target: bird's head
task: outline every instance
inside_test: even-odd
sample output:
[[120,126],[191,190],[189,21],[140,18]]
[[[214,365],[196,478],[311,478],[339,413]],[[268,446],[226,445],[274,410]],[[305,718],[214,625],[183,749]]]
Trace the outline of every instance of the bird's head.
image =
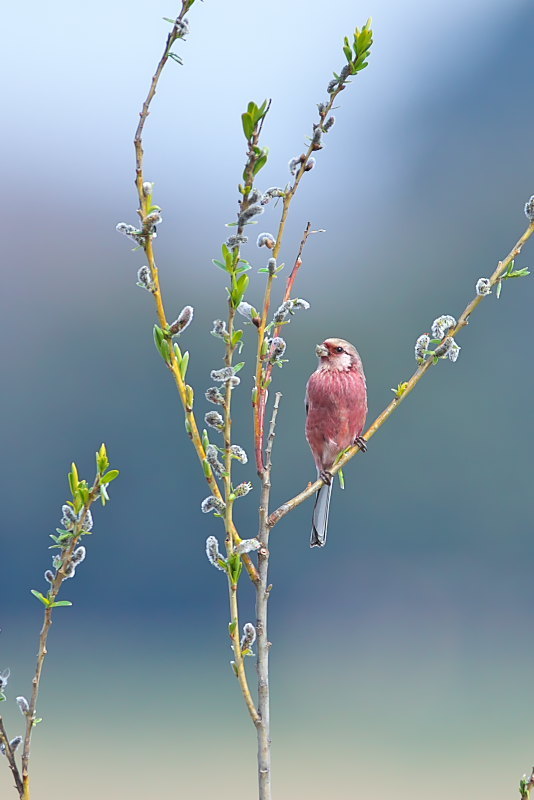
[[319,359],[319,369],[346,371],[355,368],[362,370],[362,365],[360,357],[355,347],[345,340],[336,338],[331,338],[316,346],[316,354]]

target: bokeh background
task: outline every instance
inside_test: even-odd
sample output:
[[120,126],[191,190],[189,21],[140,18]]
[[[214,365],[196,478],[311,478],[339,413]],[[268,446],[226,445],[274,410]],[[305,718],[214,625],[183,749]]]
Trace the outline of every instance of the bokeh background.
[[[121,473],[106,511],[97,511],[87,560],[64,591],[75,607],[59,611],[51,633],[40,707],[44,721],[34,738],[34,792],[36,799],[255,797],[255,736],[230,671],[225,580],[209,566],[204,554],[205,536],[219,533],[218,520],[199,514],[205,486],[187,439],[173,385],[152,343],[153,304],[134,282],[144,256],[114,231],[117,221],[136,222],[131,136],[168,27],[161,18],[177,12],[168,1],[95,3],[11,6],[3,10],[2,385],[0,669],[11,667],[9,701],[2,710],[13,736],[23,727],[13,697],[30,692],[41,611],[28,589],[44,589],[43,571],[49,564],[48,535],[58,523],[71,459],[92,478],[94,451],[103,440]],[[187,43],[176,46],[186,65],[168,64],[146,130],[146,172],[165,215],[156,247],[169,314],[190,302],[196,309],[194,324],[184,336],[200,415],[210,370],[221,364],[221,344],[209,334],[211,320],[223,313],[223,274],[211,264],[234,216],[244,148],[239,116],[249,99],[274,99],[263,133],[271,154],[258,186],[285,185],[288,159],[301,151],[332,71],[342,65],[341,38],[373,15],[376,41],[368,68],[341,97],[336,123],[293,205],[282,258],[292,264],[306,220],[328,231],[308,243],[296,293],[312,303],[287,329],[289,364],[275,376],[283,397],[275,448],[274,505],[299,491],[315,474],[303,432],[303,393],[318,341],[335,334],[357,343],[366,367],[372,420],[391,398],[390,388],[413,373],[413,343],[439,313],[460,314],[478,277],[490,274],[524,229],[523,203],[534,192],[532,74],[534,8],[528,0],[492,0],[320,2],[235,2],[195,4]],[[336,488],[327,549],[309,551],[309,502],[281,523],[273,535],[271,596],[273,781],[277,799],[396,795],[403,800],[514,796],[519,778],[533,763],[534,608],[532,498],[532,279],[506,283],[500,300],[488,298],[461,336],[459,362],[439,364],[347,470],[345,493]],[[250,448],[251,329],[247,329],[242,388],[235,394],[237,441]],[[253,245],[257,231],[276,229],[277,209],[270,204],[245,253],[259,267],[266,256]],[[249,536],[256,530],[255,495],[237,505],[238,526]],[[254,276],[248,300],[259,302],[264,276]],[[253,618],[252,593],[244,589],[242,620]],[[8,769],[2,769],[0,796],[13,796]],[[251,464],[235,469],[241,479],[255,479]],[[534,245],[527,246],[519,264],[533,264]]]

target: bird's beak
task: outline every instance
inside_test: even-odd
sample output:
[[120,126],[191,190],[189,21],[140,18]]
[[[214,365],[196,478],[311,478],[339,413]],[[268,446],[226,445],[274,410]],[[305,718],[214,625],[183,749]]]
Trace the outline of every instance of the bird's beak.
[[321,344],[316,346],[315,350],[317,358],[325,357],[329,355],[329,351],[328,350],[324,344]]

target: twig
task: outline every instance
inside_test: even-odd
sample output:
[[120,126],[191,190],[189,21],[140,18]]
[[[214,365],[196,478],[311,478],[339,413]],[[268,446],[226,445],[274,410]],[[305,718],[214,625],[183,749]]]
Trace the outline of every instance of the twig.
[[[144,182],[143,164],[144,154],[142,140],[143,130],[156,89],[163,70],[169,58],[170,47],[178,39],[182,38],[179,33],[184,15],[191,4],[189,0],[182,0],[182,9],[166,41],[165,49],[152,79],[149,91],[143,104],[134,138],[134,143],[136,158],[136,185],[140,207],[138,212],[142,223],[146,219],[148,210],[147,199],[143,188]],[[206,456],[193,409],[187,402],[186,382],[182,377],[177,357],[172,346],[170,346],[170,360],[167,365],[173,376],[185,414],[187,431],[202,466]],[[158,270],[155,259],[152,236],[148,235],[144,237],[143,248],[147,258],[154,289],[153,293],[160,327],[165,331],[169,325],[163,303]],[[211,469],[206,478],[212,494],[222,501],[222,494]],[[249,556],[245,554],[242,559],[253,583],[258,580],[257,570]],[[238,543],[240,539],[232,523],[231,527],[233,540]]]
[[15,786],[19,794],[20,798],[24,798],[24,788],[20,773],[18,769],[5,727],[3,721],[2,717],[0,717],[0,740],[4,746],[7,760],[15,782]]
[[[30,800],[30,786],[29,769],[31,740],[36,718],[36,709],[43,667],[47,651],[47,641],[52,621],[53,608],[49,606],[45,608],[42,628],[40,632],[36,669],[32,682],[32,693],[29,703],[29,707],[26,713],[26,726],[22,757],[23,800]],[[100,474],[97,474],[88,499],[79,516],[80,521],[76,523],[71,541],[64,553],[62,566],[57,571],[54,581],[50,587],[49,598],[51,602],[55,602],[66,576],[65,571],[71,563],[71,558],[78,544],[85,519],[85,515],[93,503],[100,495]]]
[[[263,371],[263,360],[262,350],[270,305],[272,286],[274,275],[269,273],[267,280],[261,317],[258,327],[258,341],[256,361],[256,374],[255,378],[256,396],[253,404],[254,424],[254,433],[256,445],[257,471],[260,477],[264,469],[263,450],[264,431],[263,426],[264,421],[260,410],[264,401],[267,389],[264,384]],[[284,196],[282,212],[272,256],[277,259],[281,249],[285,227],[290,206],[302,178],[307,169],[308,163],[312,153],[316,148],[312,140],[306,152],[301,157],[301,163],[292,186]],[[321,112],[321,121],[324,121],[332,109],[337,95],[345,88],[341,84],[338,89],[332,92],[329,101]],[[257,446],[258,441],[262,446]]]
[[[226,504],[224,518],[227,535],[226,539],[227,553],[231,555],[240,539],[235,530],[232,517],[233,507],[231,435],[232,422],[231,417],[232,380],[227,380],[226,385],[226,391],[224,408],[225,412],[224,438],[225,452],[224,459],[225,473],[224,477],[225,499]],[[229,574],[229,591],[230,617],[233,628],[231,636],[233,643],[237,675],[242,693],[248,710],[254,724],[258,723],[259,715],[250,692],[241,648],[239,622],[237,584],[232,581]],[[226,367],[231,367],[235,348],[231,345],[235,314],[235,309],[229,303],[228,332],[225,361]]]
[[[323,230],[311,231],[311,222],[308,222],[302,238],[294,265],[286,283],[286,286],[282,302],[288,301],[291,297],[293,286],[299,270],[302,265],[302,255],[304,247],[310,234],[315,233],[324,232]],[[255,441],[256,457],[256,461],[257,465],[262,463],[261,449],[263,448],[263,437],[264,423],[267,401],[267,393],[266,391],[261,394],[258,408],[259,426],[259,430],[260,434]],[[264,381],[265,387],[269,386],[273,368],[273,364],[268,362],[265,372]],[[277,325],[273,333],[273,338],[279,337],[282,325]]]
[[259,800],[271,800],[270,708],[269,685],[269,654],[270,644],[267,631],[267,617],[270,589],[268,585],[269,543],[268,511],[271,485],[272,449],[274,441],[276,420],[281,396],[281,392],[276,392],[265,454],[265,466],[262,477],[262,490],[259,511],[259,529],[258,538],[261,544],[258,556],[259,581],[256,587],[257,647],[258,707],[260,720],[257,726],[258,748],[258,766]]
[[[396,396],[376,419],[364,435],[365,440],[369,440],[386,421],[401,403],[411,392],[424,375],[433,365],[432,359],[428,359],[419,367],[405,385],[400,396]],[[283,517],[303,502],[314,495],[323,484],[321,479],[309,484],[307,488],[283,504],[269,516],[268,524],[270,528],[274,527]],[[534,221],[527,228],[514,247],[502,262],[500,261],[490,279],[490,287],[496,285],[508,266],[520,253],[523,246],[534,232]],[[462,313],[455,328],[450,331],[448,335],[455,337],[459,331],[467,325],[470,316],[474,310],[484,299],[485,295],[477,295],[468,304]],[[350,447],[330,470],[333,475],[346,465],[361,449],[357,446]]]

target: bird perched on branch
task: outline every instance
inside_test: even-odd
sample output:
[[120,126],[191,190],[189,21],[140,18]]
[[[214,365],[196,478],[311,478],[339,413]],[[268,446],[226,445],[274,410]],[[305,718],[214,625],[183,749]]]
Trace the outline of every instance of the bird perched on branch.
[[367,397],[366,382],[361,359],[355,347],[343,339],[329,338],[315,348],[319,361],[317,369],[311,376],[306,387],[306,437],[312,452],[319,476],[325,483],[318,491],[314,507],[310,546],[324,546],[326,541],[329,507],[332,488],[332,477],[331,470],[341,452],[355,443],[365,452],[366,444],[362,434],[367,414]]

